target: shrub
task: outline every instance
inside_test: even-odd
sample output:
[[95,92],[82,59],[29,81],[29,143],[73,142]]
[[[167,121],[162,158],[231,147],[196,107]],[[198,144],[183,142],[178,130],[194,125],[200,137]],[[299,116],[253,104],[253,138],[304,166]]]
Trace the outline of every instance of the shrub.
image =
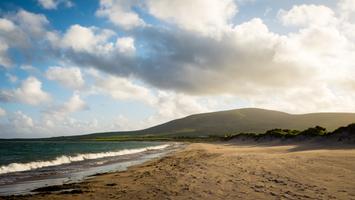
[[320,127],[321,126],[317,126],[315,127],[309,128],[301,132],[300,135],[311,136],[319,136],[326,135],[327,133],[326,128]]

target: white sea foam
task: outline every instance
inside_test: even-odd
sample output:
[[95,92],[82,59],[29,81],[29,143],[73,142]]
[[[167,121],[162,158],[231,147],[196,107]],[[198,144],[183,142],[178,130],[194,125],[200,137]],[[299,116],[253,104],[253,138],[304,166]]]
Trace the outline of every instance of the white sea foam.
[[26,163],[12,163],[8,165],[2,166],[0,166],[0,174],[23,171],[27,171],[45,167],[55,166],[65,164],[69,164],[69,163],[81,161],[95,159],[110,157],[125,155],[134,154],[143,152],[151,150],[156,150],[163,149],[169,146],[168,144],[164,144],[164,145],[153,146],[149,147],[132,149],[126,149],[118,151],[109,152],[95,153],[80,154],[73,156],[68,156],[64,155],[58,157],[53,160],[45,161],[37,161]]

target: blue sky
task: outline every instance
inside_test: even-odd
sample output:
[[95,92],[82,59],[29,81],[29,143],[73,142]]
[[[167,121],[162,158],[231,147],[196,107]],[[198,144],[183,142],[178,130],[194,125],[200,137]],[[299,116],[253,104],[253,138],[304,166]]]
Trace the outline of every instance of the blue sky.
[[88,0],[13,0],[0,2],[0,138],[26,137],[42,137],[79,134],[104,131],[140,129],[196,113],[247,107],[257,107],[295,113],[322,112],[355,112],[355,65],[355,0],[276,1],[272,0],[195,0],[191,1],[179,0]]

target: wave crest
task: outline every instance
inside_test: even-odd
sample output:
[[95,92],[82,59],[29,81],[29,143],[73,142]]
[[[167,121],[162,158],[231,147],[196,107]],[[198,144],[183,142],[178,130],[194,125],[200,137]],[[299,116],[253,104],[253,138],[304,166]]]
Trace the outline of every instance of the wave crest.
[[45,167],[55,166],[60,165],[67,164],[80,161],[95,159],[110,157],[125,155],[134,154],[143,152],[151,150],[156,150],[163,149],[169,146],[168,144],[164,144],[164,145],[153,146],[149,147],[132,149],[126,149],[118,151],[108,152],[96,153],[78,154],[74,156],[69,156],[63,155],[55,158],[55,159],[47,161],[35,161],[27,163],[12,163],[8,165],[2,166],[0,166],[0,174],[2,174],[14,172],[27,171]]

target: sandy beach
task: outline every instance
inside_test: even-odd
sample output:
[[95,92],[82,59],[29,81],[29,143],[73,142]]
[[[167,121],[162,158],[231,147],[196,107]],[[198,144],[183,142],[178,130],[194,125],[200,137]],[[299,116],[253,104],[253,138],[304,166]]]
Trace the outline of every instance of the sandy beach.
[[188,145],[183,149],[173,153],[163,158],[155,160],[130,168],[126,171],[99,175],[91,178],[81,183],[66,185],[44,189],[42,193],[24,196],[0,197],[0,199],[68,199],[72,200],[79,199],[127,199],[131,200],[138,199],[355,199],[355,148],[348,148],[328,147],[305,144],[301,146],[295,145],[245,145],[229,143],[219,144],[194,143]]

